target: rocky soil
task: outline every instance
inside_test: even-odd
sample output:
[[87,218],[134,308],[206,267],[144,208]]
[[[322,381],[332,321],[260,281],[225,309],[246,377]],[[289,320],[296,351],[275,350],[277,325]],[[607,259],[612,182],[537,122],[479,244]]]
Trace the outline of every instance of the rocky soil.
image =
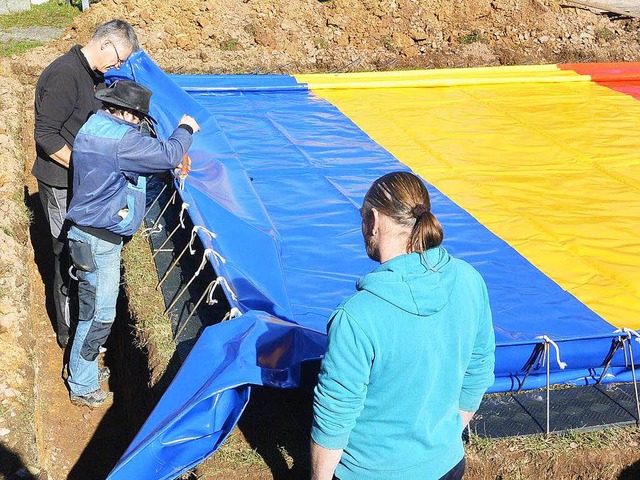
[[[43,301],[30,299],[33,281],[39,281],[28,236],[28,221],[23,202],[25,179],[33,158],[32,121],[33,88],[38,75],[47,64],[72,44],[86,42],[95,26],[111,18],[124,18],[135,26],[144,49],[164,70],[175,73],[294,73],[324,71],[351,71],[580,62],[640,61],[640,20],[597,13],[559,0],[317,0],[103,0],[75,19],[72,27],[48,45],[0,62],[0,448],[0,478],[22,472],[24,478],[39,473],[43,458],[52,458],[38,438],[38,417],[33,415],[33,403],[39,392],[33,381],[37,355],[33,348],[31,305]],[[14,463],[11,454],[21,461]]]
[[[29,467],[37,470],[38,457],[36,443],[36,430],[34,414],[34,376],[35,368],[32,352],[33,340],[30,329],[29,314],[30,297],[29,278],[30,254],[28,240],[28,213],[23,203],[25,148],[21,141],[24,134],[25,88],[0,64],[0,479],[3,475],[5,466],[15,465],[15,470],[27,474]],[[13,462],[13,449],[20,453],[21,460]]]
[[621,61],[636,61],[640,59],[640,21],[599,14],[560,0],[364,0],[292,0],[284,2],[276,0],[182,0],[171,2],[151,0],[103,0],[84,15],[76,18],[73,28],[58,45],[63,49],[70,43],[87,37],[96,24],[113,17],[126,18],[136,27],[145,50],[166,70],[177,72],[291,72],[381,70],[404,68],[432,68],[514,64]]

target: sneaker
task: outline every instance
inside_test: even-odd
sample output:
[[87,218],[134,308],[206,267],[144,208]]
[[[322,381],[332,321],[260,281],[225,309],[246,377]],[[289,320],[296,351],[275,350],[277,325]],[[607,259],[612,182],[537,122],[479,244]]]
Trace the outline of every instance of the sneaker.
[[110,378],[110,370],[109,368],[105,366],[106,367],[99,367],[98,372],[98,383],[102,383],[106,381]]
[[100,406],[104,404],[105,402],[112,394],[103,390],[100,388],[84,395],[77,396],[77,395],[70,394],[70,399],[71,403],[77,406],[86,406],[92,409]]

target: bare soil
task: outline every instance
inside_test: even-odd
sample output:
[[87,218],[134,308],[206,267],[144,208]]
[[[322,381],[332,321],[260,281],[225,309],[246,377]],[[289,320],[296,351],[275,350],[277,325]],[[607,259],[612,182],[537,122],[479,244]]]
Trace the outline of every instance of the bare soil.
[[323,71],[381,70],[407,68],[433,68],[509,64],[531,64],[573,62],[631,61],[640,59],[639,20],[613,19],[558,0],[432,0],[428,2],[415,0],[343,0],[339,1],[295,0],[283,2],[275,0],[182,0],[175,2],[141,0],[104,0],[75,20],[73,29],[64,39],[64,43],[87,37],[96,24],[113,17],[124,17],[134,25],[147,52],[166,70],[174,72],[275,72],[290,73]]
[[[111,18],[123,18],[135,26],[144,49],[164,70],[174,73],[294,73],[324,71],[350,71],[582,62],[640,61],[640,20],[601,14],[557,0],[336,0],[321,2],[314,0],[103,0],[75,19],[72,27],[48,45],[0,62],[0,478],[102,478],[127,444],[149,405],[143,405],[135,415],[114,406],[130,407],[141,397],[132,380],[114,379],[110,386],[117,392],[113,406],[95,412],[70,406],[61,374],[64,356],[55,343],[44,287],[48,279],[47,233],[39,214],[35,183],[28,173],[34,157],[32,134],[33,87],[41,69],[72,44],[86,42],[96,25]],[[293,417],[295,404],[308,413],[308,394],[260,391],[237,431],[220,453],[199,471],[200,478],[305,478],[306,420]],[[638,468],[640,436],[635,429],[618,436],[623,441],[576,441],[565,449],[538,449],[519,441],[470,445],[468,479],[550,478],[640,478]],[[36,217],[29,230],[25,203]],[[284,406],[265,415],[264,404]],[[134,376],[144,391],[147,381]],[[120,335],[127,340],[126,327]]]

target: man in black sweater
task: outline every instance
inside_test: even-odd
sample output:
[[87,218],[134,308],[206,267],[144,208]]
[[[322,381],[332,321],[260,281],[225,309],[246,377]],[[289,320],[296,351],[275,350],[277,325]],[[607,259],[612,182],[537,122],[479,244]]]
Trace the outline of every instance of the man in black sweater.
[[70,51],[53,61],[42,73],[37,83],[35,94],[35,137],[37,157],[31,173],[38,179],[39,196],[51,231],[54,259],[53,302],[55,306],[57,342],[63,349],[69,340],[70,321],[68,293],[68,255],[66,251],[63,224],[70,198],[69,185],[69,168],[73,143],[80,128],[92,114],[102,106],[93,96],[98,86],[104,83],[104,73],[111,68],[119,68],[132,52],[139,48],[138,38],[130,24],[121,20],[112,20],[99,26],[94,32],[89,42],[83,47],[76,45]]

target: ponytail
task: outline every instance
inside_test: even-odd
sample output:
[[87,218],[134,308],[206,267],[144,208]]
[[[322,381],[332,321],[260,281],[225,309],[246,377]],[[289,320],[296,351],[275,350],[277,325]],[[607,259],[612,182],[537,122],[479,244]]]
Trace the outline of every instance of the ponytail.
[[409,238],[408,247],[408,252],[422,252],[440,245],[443,240],[443,230],[441,225],[431,211],[426,211],[419,215],[416,219]]
[[363,210],[367,211],[373,207],[394,220],[394,221],[411,229],[406,252],[422,252],[440,245],[443,240],[443,228],[431,211],[431,206],[428,192],[423,182],[414,174],[407,172],[393,172],[379,178],[374,182],[365,196]]

